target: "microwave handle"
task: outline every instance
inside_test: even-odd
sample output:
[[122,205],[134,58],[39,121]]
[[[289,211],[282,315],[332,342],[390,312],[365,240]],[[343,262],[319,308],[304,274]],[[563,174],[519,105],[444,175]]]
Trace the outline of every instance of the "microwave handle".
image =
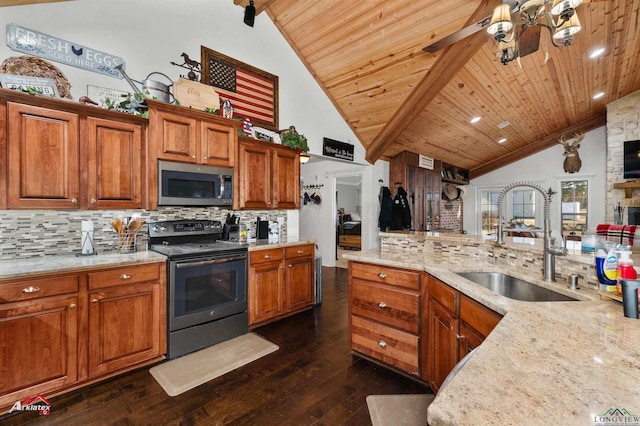
[[217,259],[213,259],[201,261],[191,262],[180,263],[176,264],[176,268],[178,269],[192,267],[204,266],[216,264],[220,264],[229,262],[242,260],[246,260],[246,256],[236,256],[234,257]]

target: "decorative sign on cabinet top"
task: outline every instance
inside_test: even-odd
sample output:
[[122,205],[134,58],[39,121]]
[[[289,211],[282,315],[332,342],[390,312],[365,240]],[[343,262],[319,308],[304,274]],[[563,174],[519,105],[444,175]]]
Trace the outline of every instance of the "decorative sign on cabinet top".
[[123,75],[113,67],[124,63],[123,58],[93,49],[80,44],[68,41],[17,25],[12,23],[7,25],[7,45],[13,50],[29,54],[79,68],[121,79]]

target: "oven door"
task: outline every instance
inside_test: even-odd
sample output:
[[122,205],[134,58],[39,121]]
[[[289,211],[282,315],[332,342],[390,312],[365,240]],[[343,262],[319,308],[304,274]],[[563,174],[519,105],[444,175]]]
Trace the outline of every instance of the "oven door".
[[247,311],[247,254],[246,250],[232,253],[228,252],[217,255],[210,255],[179,260],[170,260],[169,265],[169,331],[174,331],[220,319]]

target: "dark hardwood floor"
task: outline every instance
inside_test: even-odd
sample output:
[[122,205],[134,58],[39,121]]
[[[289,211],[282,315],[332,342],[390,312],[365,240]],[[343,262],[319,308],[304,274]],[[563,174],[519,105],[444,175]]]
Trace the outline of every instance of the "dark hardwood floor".
[[431,393],[428,387],[351,354],[347,344],[347,291],[348,273],[346,269],[324,267],[323,272],[323,303],[313,309],[254,330],[258,334],[277,344],[279,350],[256,361],[175,397],[169,397],[145,368],[51,399],[51,414],[44,416],[27,412],[0,417],[0,425],[46,424],[51,425],[251,425],[371,425],[365,398],[371,394]]

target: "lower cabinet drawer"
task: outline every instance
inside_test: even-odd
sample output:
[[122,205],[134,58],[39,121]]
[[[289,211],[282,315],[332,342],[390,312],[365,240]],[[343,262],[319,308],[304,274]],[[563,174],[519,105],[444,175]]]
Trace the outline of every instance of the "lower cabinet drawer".
[[156,263],[154,264],[143,264],[109,269],[97,272],[89,272],[88,277],[89,289],[92,290],[100,288],[123,285],[127,285],[146,282],[158,282],[160,277],[160,265]]
[[420,297],[419,293],[395,287],[378,285],[354,279],[352,281],[352,310],[353,314],[377,321],[403,330],[412,333],[418,334],[420,320],[419,315]]
[[419,336],[411,334],[364,319],[357,316],[352,316],[351,338],[352,344],[352,349],[363,354],[383,362],[389,365],[400,369],[410,374],[419,375]]

